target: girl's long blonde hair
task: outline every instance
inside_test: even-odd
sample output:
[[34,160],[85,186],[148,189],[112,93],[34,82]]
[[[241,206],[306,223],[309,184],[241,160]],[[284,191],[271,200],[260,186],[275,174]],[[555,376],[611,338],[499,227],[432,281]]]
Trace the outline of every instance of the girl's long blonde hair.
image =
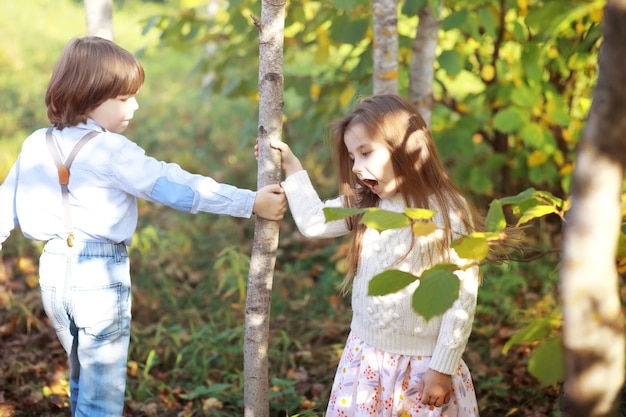
[[[440,159],[429,129],[416,108],[407,100],[397,95],[385,94],[368,98],[359,103],[348,115],[330,125],[329,136],[334,145],[337,159],[340,193],[344,196],[345,206],[352,208],[378,207],[380,198],[361,182],[352,171],[353,163],[344,144],[344,135],[349,128],[358,124],[364,127],[372,140],[380,141],[386,145],[391,155],[392,166],[399,185],[399,191],[408,207],[432,209],[435,204],[443,219],[444,238],[438,241],[439,249],[444,250],[449,247],[453,239],[450,214],[454,211],[468,233],[482,227],[476,211],[449,177]],[[348,259],[349,264],[348,273],[341,287],[346,290],[357,271],[362,240],[366,226],[358,222],[363,215],[346,219],[349,229],[354,231],[352,247]]]

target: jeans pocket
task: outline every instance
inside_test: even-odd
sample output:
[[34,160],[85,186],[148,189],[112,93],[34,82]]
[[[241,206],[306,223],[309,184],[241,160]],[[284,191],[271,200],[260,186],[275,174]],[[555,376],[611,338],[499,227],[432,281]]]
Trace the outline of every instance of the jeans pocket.
[[61,317],[63,313],[57,310],[63,307],[58,305],[59,303],[57,299],[57,291],[56,287],[44,285],[40,285],[40,290],[42,302],[43,307],[46,314],[55,330],[59,331],[58,330],[64,327],[64,322],[67,322],[67,318],[65,321]]
[[123,302],[122,298],[123,286],[122,282],[118,282],[98,287],[72,287],[72,293],[74,322],[78,328],[83,329],[85,333],[97,339],[104,339],[115,335],[122,331],[123,327]]

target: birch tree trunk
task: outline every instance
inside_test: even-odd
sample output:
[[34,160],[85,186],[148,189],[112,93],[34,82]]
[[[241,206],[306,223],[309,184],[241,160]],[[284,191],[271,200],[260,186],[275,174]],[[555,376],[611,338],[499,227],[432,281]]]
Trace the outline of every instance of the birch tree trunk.
[[[410,66],[409,95],[409,100],[416,106],[428,126],[430,127],[434,102],[433,95],[434,69],[434,64],[436,56],[436,50],[438,43],[438,35],[441,22],[435,18],[429,5],[427,3],[424,8],[418,14],[419,19],[415,37],[413,42],[411,62]],[[441,11],[442,2],[439,6]]]
[[[249,417],[269,417],[268,343],[272,282],[279,236],[279,222],[256,218],[248,282],[246,305],[244,353],[244,416]],[[282,126],[284,81],[283,80],[283,44],[284,40],[285,0],[262,0],[261,21],[255,20],[259,33],[259,117],[258,134],[259,144],[258,167],[258,188],[271,184],[280,182],[280,171],[281,161],[279,152],[270,148],[269,140],[281,141]]]
[[394,93],[398,93],[398,47],[399,43],[398,39],[397,18],[397,0],[372,0],[373,21],[374,33],[373,60],[373,94]]
[[619,296],[616,263],[617,240],[621,225],[621,198],[626,162],[626,117],[626,73],[622,70],[626,57],[626,0],[608,0],[604,15],[604,40],[599,57],[599,76],[587,122],[579,146],[572,191],[572,204],[565,224],[562,256],[560,301],[563,312],[563,337],[565,380],[564,387],[565,415],[569,417],[619,416],[620,393],[624,380],[624,323]]
[[112,16],[113,10],[113,0],[84,0],[84,4],[86,16],[87,31],[87,35],[92,36],[96,36],[107,39],[113,40],[113,20]]

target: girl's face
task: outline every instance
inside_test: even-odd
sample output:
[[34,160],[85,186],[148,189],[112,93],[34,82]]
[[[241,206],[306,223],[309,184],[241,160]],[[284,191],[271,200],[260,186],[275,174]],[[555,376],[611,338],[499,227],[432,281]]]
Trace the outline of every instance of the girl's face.
[[344,135],[344,143],[348,153],[353,162],[352,170],[362,183],[369,187],[373,193],[377,194],[382,199],[388,199],[394,196],[398,190],[398,184],[396,176],[394,172],[391,160],[391,154],[383,142],[371,139],[367,131],[362,124],[356,124],[348,127]]
[[95,121],[106,130],[116,133],[122,133],[128,126],[135,112],[139,108],[135,95],[126,95],[108,99],[93,110],[87,113],[87,116]]

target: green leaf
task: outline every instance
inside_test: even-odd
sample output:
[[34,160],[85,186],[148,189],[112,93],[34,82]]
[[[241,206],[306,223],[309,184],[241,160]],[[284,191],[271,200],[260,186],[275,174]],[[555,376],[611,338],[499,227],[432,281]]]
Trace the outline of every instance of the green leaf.
[[532,322],[527,326],[523,328],[512,336],[503,347],[503,353],[506,354],[510,348],[514,345],[526,343],[531,343],[546,338],[551,332],[554,325],[554,318],[539,318]]
[[506,227],[506,219],[504,215],[502,202],[498,200],[494,200],[489,204],[489,209],[487,215],[485,219],[485,227],[487,231],[492,232],[498,232],[502,230]]
[[343,208],[339,207],[335,208],[326,207],[323,210],[325,216],[326,222],[343,219],[349,217],[360,214],[366,211],[366,209],[350,208]]
[[410,219],[403,213],[399,213],[375,208],[371,208],[366,211],[361,220],[361,223],[366,225],[379,231],[379,232],[384,230],[402,228],[408,226],[410,223]]
[[401,13],[407,16],[414,16],[426,6],[427,2],[426,0],[405,0],[401,9]]
[[370,23],[368,19],[361,19],[351,20],[346,18],[346,24],[333,24],[331,31],[331,38],[336,41],[343,43],[354,45],[357,45],[364,39]]
[[412,274],[395,269],[385,271],[373,277],[369,283],[368,288],[368,295],[373,296],[381,296],[396,292],[404,288],[419,278]]
[[192,400],[201,397],[205,398],[214,397],[218,397],[222,392],[227,389],[232,385],[224,383],[214,384],[210,386],[200,386],[195,388],[191,393],[185,394],[181,394],[180,397],[187,400]]
[[416,220],[428,220],[432,219],[436,212],[432,210],[419,208],[405,208],[405,214],[410,218]]
[[469,175],[469,184],[472,190],[478,193],[485,194],[492,190],[493,184],[491,179],[482,167],[471,167]]
[[536,94],[534,90],[526,86],[522,86],[513,90],[511,95],[511,99],[514,104],[521,107],[525,107],[529,108],[534,106],[538,101],[540,97]]
[[442,25],[442,30],[447,31],[455,29],[460,29],[467,20],[468,16],[468,9],[460,9],[462,10],[455,11],[451,13],[443,20]]
[[484,29],[486,34],[491,37],[495,39],[496,37],[496,19],[494,14],[486,8],[479,8],[477,12],[479,21]]
[[342,10],[352,10],[358,7],[359,5],[359,0],[333,0],[333,4],[335,8]]
[[425,271],[420,278],[420,284],[413,295],[412,306],[414,311],[418,314],[424,317],[427,321],[446,312],[453,304],[459,295],[460,283],[458,278],[455,274],[451,272],[452,266],[448,264],[443,264]]
[[517,109],[512,108],[508,108],[501,111],[496,114],[493,120],[493,124],[494,128],[502,132],[507,133],[518,131],[524,124],[525,122],[521,112]]
[[455,50],[445,50],[440,54],[438,58],[438,62],[441,68],[445,70],[448,74],[452,75],[456,75],[460,73],[463,68],[464,63],[459,53]]
[[525,202],[529,200],[535,199],[538,193],[535,189],[531,187],[521,192],[514,196],[506,197],[498,199],[503,204],[520,204]]
[[537,378],[543,387],[549,386],[558,382],[563,381],[563,355],[560,336],[543,342],[538,346],[529,358],[529,372],[536,378]]
[[520,136],[526,146],[533,147],[537,149],[541,149],[543,144],[545,140],[545,129],[540,125],[536,123],[532,122],[524,125],[520,131]]

